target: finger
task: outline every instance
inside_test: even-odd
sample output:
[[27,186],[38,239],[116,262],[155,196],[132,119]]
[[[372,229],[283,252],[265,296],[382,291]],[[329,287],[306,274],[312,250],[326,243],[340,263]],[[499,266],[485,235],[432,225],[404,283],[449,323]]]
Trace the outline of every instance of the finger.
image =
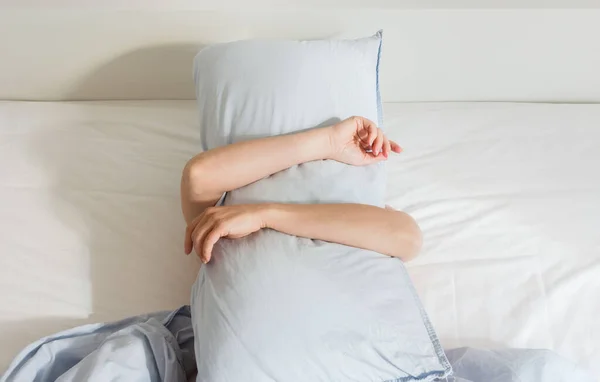
[[359,120],[362,125],[362,129],[363,129],[368,132],[367,133],[367,139],[365,142],[368,146],[372,146],[378,134],[378,130],[377,127],[374,122],[362,117],[359,117]]
[[377,136],[372,145],[372,152],[374,156],[378,156],[381,153],[384,137],[383,133],[379,128]]
[[396,142],[392,141],[390,141],[391,149],[393,152],[398,153],[402,152],[403,150]]
[[205,262],[202,250],[202,245],[204,238],[208,232],[212,229],[214,223],[211,218],[207,217],[201,220],[196,227],[192,234],[193,246],[196,253],[203,262]]
[[192,233],[197,226],[199,221],[201,220],[204,215],[205,214],[200,214],[188,225],[186,227],[184,242],[184,250],[186,255],[188,255],[192,252],[193,248],[193,246]]
[[358,131],[358,137],[361,142],[365,145],[367,145],[369,140],[369,132],[368,130],[364,128],[360,128]]
[[193,242],[191,236],[191,227],[188,225],[186,228],[184,242],[184,251],[186,255],[190,254],[193,248]]
[[384,136],[383,151],[383,156],[387,159],[389,154],[391,151],[391,146],[390,142],[387,137]]
[[227,235],[226,233],[220,225],[216,225],[206,236],[204,240],[203,247],[203,255],[206,263],[210,262],[212,255],[212,250],[214,246],[220,238]]
[[373,147],[374,143],[376,140],[378,135],[378,131],[376,127],[374,126],[369,126],[368,131],[368,138],[366,142],[367,146],[371,148]]
[[377,128],[377,126],[374,122],[367,118],[363,117],[357,117],[355,118],[359,118],[360,123],[366,128],[370,126]]

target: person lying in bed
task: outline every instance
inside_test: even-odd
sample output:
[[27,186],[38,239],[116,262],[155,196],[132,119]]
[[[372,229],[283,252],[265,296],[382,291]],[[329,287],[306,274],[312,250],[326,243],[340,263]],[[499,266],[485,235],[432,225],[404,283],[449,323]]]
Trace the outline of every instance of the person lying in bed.
[[[184,168],[181,185],[182,210],[187,224],[185,236],[185,254],[195,251],[204,264],[211,260],[213,247],[220,238],[240,238],[264,228],[268,228],[295,236],[328,241],[369,250],[408,261],[417,256],[422,244],[421,231],[413,218],[404,212],[362,204],[288,204],[274,203],[221,206],[216,206],[226,192],[239,188],[292,166],[311,161],[329,159],[355,166],[363,166],[387,160],[389,155],[403,151],[398,144],[388,139],[372,121],[362,117],[351,117],[335,125],[298,133],[240,142],[200,153],[190,160]],[[358,187],[370,187],[367,183]]]
[[[224,194],[301,163],[329,159],[355,166],[363,166],[386,160],[393,153],[401,153],[400,146],[386,137],[371,121],[361,117],[352,117],[335,125],[303,132],[241,142],[214,149],[197,155],[188,162],[183,172],[181,187],[182,210],[187,224],[185,236],[185,254],[195,251],[204,264],[211,261],[213,248],[220,238],[241,238],[265,228],[296,236],[327,241],[373,251],[408,261],[416,257],[422,245],[422,234],[414,219],[404,212],[362,204],[292,204],[272,203],[219,206]],[[540,382],[544,381],[577,382],[591,381],[586,372],[552,351],[540,349],[480,349],[465,347],[445,351],[453,370],[453,380],[458,382],[507,381]],[[369,184],[361,184],[356,187],[369,187]]]

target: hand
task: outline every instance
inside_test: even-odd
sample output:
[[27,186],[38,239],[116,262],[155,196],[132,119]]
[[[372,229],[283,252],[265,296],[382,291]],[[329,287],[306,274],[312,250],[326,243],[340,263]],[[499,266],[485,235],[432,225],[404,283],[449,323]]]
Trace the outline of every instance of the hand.
[[367,165],[387,159],[391,152],[399,153],[403,150],[398,144],[388,139],[378,127],[371,121],[365,118],[355,116],[347,119],[335,125],[330,127],[330,139],[332,147],[332,153],[330,158],[343,163],[359,166]]
[[266,208],[265,205],[255,204],[257,205],[243,205],[212,207],[208,208],[191,222],[186,229],[185,238],[185,253],[189,254],[194,250],[204,264],[210,261],[213,247],[218,240],[223,237],[232,238],[241,238],[259,230],[265,227],[263,216],[263,212]]

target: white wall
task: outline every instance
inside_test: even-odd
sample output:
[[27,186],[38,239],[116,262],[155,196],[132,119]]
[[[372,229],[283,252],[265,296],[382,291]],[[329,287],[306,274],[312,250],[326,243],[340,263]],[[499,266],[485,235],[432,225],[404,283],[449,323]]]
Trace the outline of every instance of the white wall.
[[[365,35],[383,27],[385,40],[382,73],[382,93],[384,101],[447,101],[470,100],[600,102],[600,10],[490,9],[417,10],[411,9],[360,9],[280,10],[245,12],[240,11],[168,10],[159,11],[71,10],[22,9],[42,0],[7,3],[0,13],[0,99],[64,100],[69,99],[182,99],[194,97],[191,79],[191,60],[196,50],[207,43],[257,37],[282,38],[315,38]],[[106,2],[105,9],[113,9],[122,4],[141,4],[114,0]],[[242,4],[241,0],[226,0],[223,5]],[[168,3],[155,1],[148,4],[165,7]],[[384,0],[377,3],[383,7],[392,3]],[[458,6],[467,2],[457,0],[450,3]]]
[[32,8],[39,9],[55,9],[60,8],[98,10],[216,10],[262,9],[260,10],[273,9],[305,8],[354,9],[358,8],[365,9],[458,9],[462,8],[479,9],[499,9],[520,8],[524,9],[539,8],[599,8],[600,4],[597,0],[218,0],[119,0],[19,0],[0,0],[0,7],[18,9]]

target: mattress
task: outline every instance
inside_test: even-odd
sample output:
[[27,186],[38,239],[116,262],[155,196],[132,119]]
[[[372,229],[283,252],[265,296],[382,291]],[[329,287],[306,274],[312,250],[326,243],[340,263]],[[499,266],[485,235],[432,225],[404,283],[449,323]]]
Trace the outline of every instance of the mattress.
[[[492,103],[385,104],[385,130],[406,149],[388,162],[388,204],[413,214],[424,231],[425,245],[422,254],[407,267],[444,346],[551,348],[600,375],[600,251],[600,143],[600,105]],[[108,102],[50,103],[0,102],[0,342],[0,373],[23,346],[42,336],[83,323],[112,320],[149,311],[171,309],[189,302],[190,289],[200,264],[196,258],[183,256],[183,222],[179,206],[179,176],[183,165],[199,148],[196,110],[193,101],[118,101]]]

